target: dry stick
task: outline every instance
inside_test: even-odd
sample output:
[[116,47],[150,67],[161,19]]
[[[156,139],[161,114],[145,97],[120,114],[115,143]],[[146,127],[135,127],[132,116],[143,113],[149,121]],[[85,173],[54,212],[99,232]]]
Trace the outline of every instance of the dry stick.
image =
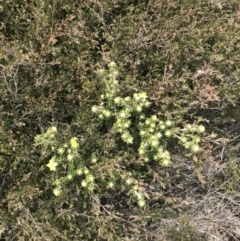
[[148,233],[157,238],[163,238],[155,234],[150,231],[143,228],[138,225],[135,224],[131,222],[116,215],[111,213],[108,209],[99,202],[95,197],[91,195],[92,199],[96,200],[94,201],[96,202],[111,216],[116,219],[118,219],[131,225],[134,227],[139,229],[147,233]]

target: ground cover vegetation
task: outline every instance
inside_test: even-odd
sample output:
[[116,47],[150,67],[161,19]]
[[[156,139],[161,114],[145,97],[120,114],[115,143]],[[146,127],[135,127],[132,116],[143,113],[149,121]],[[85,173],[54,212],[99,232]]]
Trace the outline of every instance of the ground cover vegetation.
[[240,84],[239,80],[240,72],[240,4],[238,0],[217,0],[187,1],[167,0],[130,1],[54,0],[0,0],[0,173],[0,238],[5,241],[26,240],[154,240],[177,241],[240,240],[239,152],[240,122]]

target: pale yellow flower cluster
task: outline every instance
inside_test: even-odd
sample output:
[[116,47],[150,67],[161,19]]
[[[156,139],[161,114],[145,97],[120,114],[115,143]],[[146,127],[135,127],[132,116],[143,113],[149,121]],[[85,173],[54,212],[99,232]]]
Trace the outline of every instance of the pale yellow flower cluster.
[[140,129],[141,142],[138,151],[139,155],[143,157],[144,162],[149,162],[151,158],[156,161],[162,166],[169,166],[171,163],[170,153],[166,150],[165,151],[162,145],[162,140],[164,137],[169,137],[173,134],[174,128],[173,130],[172,122],[169,120],[165,121],[159,120],[159,118],[155,115],[153,115],[149,118],[145,119],[145,122],[139,125]]
[[179,140],[179,143],[183,145],[185,148],[190,150],[191,152],[196,153],[200,150],[199,143],[201,139],[200,139],[199,135],[205,132],[205,127],[201,125],[193,125],[187,124],[181,131],[180,135],[178,136]]

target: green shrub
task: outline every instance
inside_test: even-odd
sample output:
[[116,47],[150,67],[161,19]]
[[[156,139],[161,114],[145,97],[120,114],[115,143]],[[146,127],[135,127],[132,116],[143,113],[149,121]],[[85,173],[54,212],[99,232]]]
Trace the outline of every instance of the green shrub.
[[[182,202],[187,191],[203,193],[202,184],[207,181],[204,176],[202,164],[211,160],[218,161],[218,155],[212,151],[221,139],[214,140],[216,131],[220,138],[235,138],[239,134],[237,130],[229,134],[226,130],[238,119],[239,85],[239,46],[238,1],[168,1],[157,0],[141,1],[55,1],[42,0],[26,1],[7,0],[0,3],[0,73],[0,120],[0,132],[1,196],[0,221],[3,226],[5,240],[80,240],[161,240],[161,235],[147,225],[153,218],[161,221],[162,209],[166,207],[175,214],[173,206]],[[199,153],[200,140],[198,136],[202,130],[201,123],[207,128]],[[111,73],[106,70],[113,60],[119,67]],[[235,194],[237,189],[236,183],[231,185]],[[117,83],[108,83],[116,77]],[[236,155],[235,151],[231,151],[230,157]],[[228,173],[234,173],[230,167]],[[223,192],[228,189],[223,185]]]

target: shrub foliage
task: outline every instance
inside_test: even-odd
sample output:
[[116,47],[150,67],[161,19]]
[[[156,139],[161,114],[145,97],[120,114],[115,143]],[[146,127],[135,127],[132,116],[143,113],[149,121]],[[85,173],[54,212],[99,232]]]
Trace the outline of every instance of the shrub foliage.
[[[202,240],[211,240],[217,236],[222,240],[230,237],[239,238],[240,221],[235,210],[239,209],[238,177],[239,99],[239,43],[240,35],[239,12],[240,6],[237,0],[188,1],[165,0],[131,1],[51,0],[6,0],[0,2],[0,96],[0,168],[1,172],[0,231],[3,240]],[[218,232],[220,218],[226,225],[224,231]],[[221,216],[225,211],[232,217],[233,223]],[[219,209],[219,202],[227,209]]]

